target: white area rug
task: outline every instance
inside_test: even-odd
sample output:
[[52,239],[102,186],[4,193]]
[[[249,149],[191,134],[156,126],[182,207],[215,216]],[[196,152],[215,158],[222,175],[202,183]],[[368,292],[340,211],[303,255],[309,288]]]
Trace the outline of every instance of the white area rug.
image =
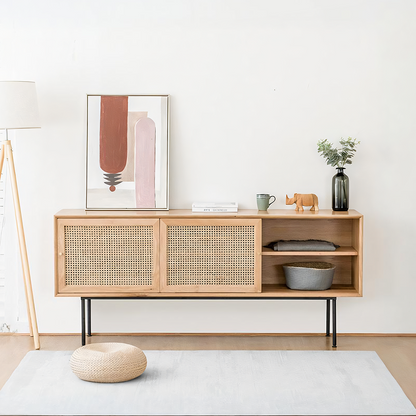
[[33,351],[27,354],[0,393],[0,415],[7,415],[416,415],[415,409],[375,352],[317,351],[223,351],[145,351],[148,361],[148,366],[144,374],[135,380],[123,383],[105,384],[91,383],[79,380],[70,370],[69,361],[72,352]]

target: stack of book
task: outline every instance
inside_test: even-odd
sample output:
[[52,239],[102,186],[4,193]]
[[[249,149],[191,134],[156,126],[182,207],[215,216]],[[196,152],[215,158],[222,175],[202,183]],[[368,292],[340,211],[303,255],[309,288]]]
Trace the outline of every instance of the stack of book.
[[193,203],[192,206],[192,212],[214,212],[218,213],[221,212],[237,212],[238,210],[238,203],[234,202],[219,203],[211,202],[203,202],[201,203]]

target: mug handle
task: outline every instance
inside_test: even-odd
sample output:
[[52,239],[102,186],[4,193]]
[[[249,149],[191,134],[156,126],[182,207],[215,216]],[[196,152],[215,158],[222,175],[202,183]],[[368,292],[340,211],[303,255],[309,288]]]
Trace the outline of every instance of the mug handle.
[[269,202],[269,205],[267,206],[269,206],[276,201],[276,197],[273,195],[271,195],[269,199],[270,200],[272,198],[274,198],[272,202]]

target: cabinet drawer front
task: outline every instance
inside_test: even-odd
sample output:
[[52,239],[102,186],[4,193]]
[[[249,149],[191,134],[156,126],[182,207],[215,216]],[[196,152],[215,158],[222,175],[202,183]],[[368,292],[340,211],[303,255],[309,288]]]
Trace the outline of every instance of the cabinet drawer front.
[[59,220],[58,225],[58,251],[57,255],[58,271],[58,293],[76,293],[80,292],[103,293],[114,292],[115,295],[120,295],[123,291],[127,292],[158,289],[157,275],[158,269],[158,250],[156,242],[158,238],[158,221],[151,220],[147,221],[143,220],[136,222],[94,220]]
[[246,292],[261,291],[260,272],[261,263],[259,254],[260,250],[260,222],[256,220],[235,220],[231,221],[223,220],[161,220],[161,240],[162,244],[161,285],[162,291],[185,292],[189,291],[210,292],[224,292],[237,291]]

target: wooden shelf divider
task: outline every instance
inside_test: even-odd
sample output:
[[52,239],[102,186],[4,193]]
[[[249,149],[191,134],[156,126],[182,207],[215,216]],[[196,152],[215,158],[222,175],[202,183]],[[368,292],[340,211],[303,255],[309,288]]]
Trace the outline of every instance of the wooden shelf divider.
[[275,251],[269,248],[264,247],[262,253],[263,256],[357,256],[358,254],[357,250],[350,246],[346,247],[340,247],[333,251]]

